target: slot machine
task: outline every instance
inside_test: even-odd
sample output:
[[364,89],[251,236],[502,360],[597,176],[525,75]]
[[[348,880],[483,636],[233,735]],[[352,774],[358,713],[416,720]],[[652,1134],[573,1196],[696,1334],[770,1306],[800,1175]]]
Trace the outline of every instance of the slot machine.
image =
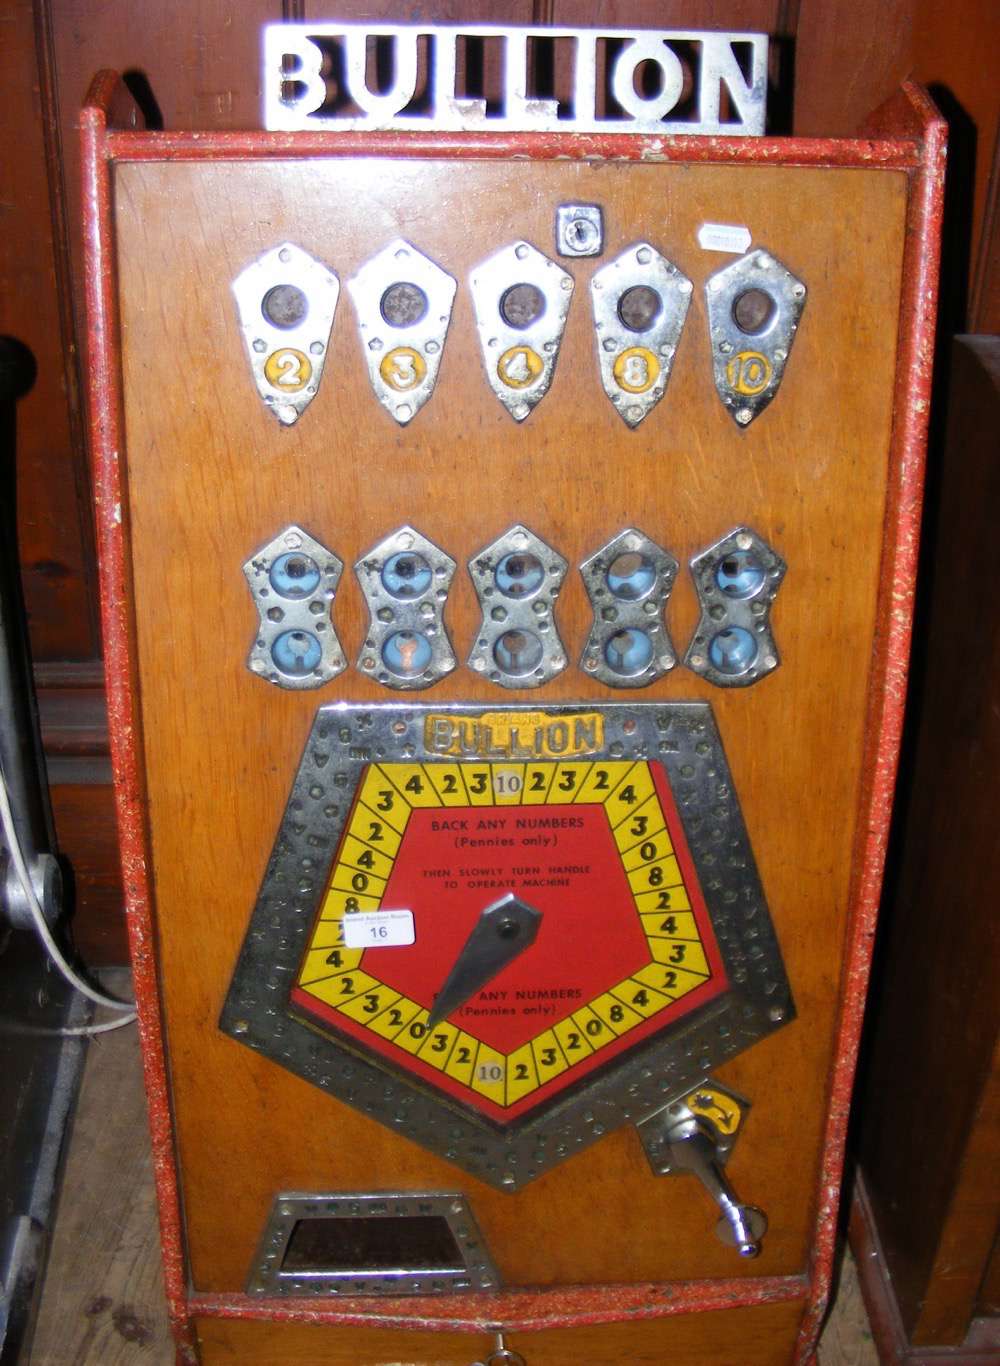
[[[810,1360],[829,1285],[845,1129],[898,749],[912,601],[929,379],[944,133],[923,92],[909,85],[853,140],[765,136],[766,42],[760,35],[297,25],[272,26],[265,39],[266,132],[145,132],[115,77],[99,76],[84,116],[92,431],[114,767],[170,1308],[181,1362],[546,1365],[571,1361],[748,1365]],[[500,103],[477,95],[473,71],[498,62]],[[531,71],[543,49],[563,96],[542,97]]]

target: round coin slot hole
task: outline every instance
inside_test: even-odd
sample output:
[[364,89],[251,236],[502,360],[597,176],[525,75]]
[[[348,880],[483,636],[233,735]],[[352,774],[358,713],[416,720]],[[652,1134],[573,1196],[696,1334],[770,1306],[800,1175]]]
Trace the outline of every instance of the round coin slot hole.
[[301,552],[286,552],[276,558],[272,565],[268,576],[271,587],[280,595],[287,599],[300,600],[310,596],[319,585],[321,576],[319,567],[312,557]]
[[501,297],[499,304],[500,314],[506,324],[516,330],[524,330],[541,318],[545,311],[546,301],[543,291],[533,284],[526,282],[521,282],[508,288]]
[[732,309],[733,319],[739,329],[746,335],[760,335],[769,328],[777,313],[777,306],[772,296],[764,290],[754,288],[742,292],[735,298]]
[[716,583],[720,590],[730,598],[741,599],[749,598],[759,591],[763,584],[766,576],[764,567],[759,560],[752,552],[737,550],[726,555],[719,564],[715,573]]
[[282,330],[290,330],[301,324],[308,314],[308,301],[304,292],[293,284],[279,284],[267,291],[262,300],[261,309],[263,316],[273,326]]
[[538,557],[530,553],[516,551],[506,555],[498,562],[495,572],[496,586],[506,597],[517,600],[525,599],[538,590],[544,579],[544,567]]
[[385,322],[391,326],[399,328],[407,327],[417,324],[426,316],[428,309],[428,300],[424,291],[417,285],[411,282],[400,281],[390,285],[383,294],[380,303],[380,312]]
[[656,582],[656,570],[651,560],[646,556],[637,552],[625,552],[615,557],[606,573],[606,582],[610,591],[616,598],[626,601],[638,601],[650,592]]
[[427,561],[421,556],[413,552],[403,551],[390,556],[383,567],[380,577],[383,586],[390,595],[399,600],[414,600],[428,591],[432,582],[432,570]]
[[636,285],[625,290],[620,297],[618,303],[618,316],[623,325],[629,330],[635,333],[645,332],[651,328],[662,311],[662,298],[656,290],[647,285]]
[[605,646],[604,655],[608,667],[616,674],[623,677],[631,677],[642,673],[649,665],[653,656],[652,642],[646,633],[636,628],[624,628],[610,637]]
[[741,627],[728,627],[717,633],[711,640],[708,653],[713,667],[721,674],[733,677],[745,674],[755,662],[758,651],[757,641],[750,632]]
[[277,668],[284,674],[291,677],[304,677],[313,671],[320,662],[322,655],[322,647],[318,637],[311,632],[300,630],[285,631],[276,637],[271,648],[272,659]]
[[543,655],[543,646],[541,640],[534,633],[517,629],[512,629],[503,633],[496,641],[493,651],[495,661],[500,669],[506,674],[517,677],[525,676],[533,672],[541,662]]

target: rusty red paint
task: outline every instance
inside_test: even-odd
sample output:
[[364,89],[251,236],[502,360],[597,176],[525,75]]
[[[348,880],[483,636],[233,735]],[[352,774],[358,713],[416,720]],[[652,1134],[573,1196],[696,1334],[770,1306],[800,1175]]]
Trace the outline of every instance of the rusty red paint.
[[829,1094],[816,1227],[810,1254],[811,1293],[800,1331],[795,1362],[811,1361],[828,1298],[834,1257],[848,1119],[861,1032],[903,726],[916,581],[934,349],[947,127],[923,89],[908,81],[899,95],[873,117],[879,127],[922,128],[923,155],[910,185],[900,311],[888,495],[867,724],[861,800],[839,1020]]
[[374,1313],[370,1299],[265,1301],[241,1295],[192,1295],[192,1313],[209,1317],[312,1323],[351,1327],[379,1327],[413,1331],[486,1332],[501,1324],[506,1332],[526,1332],[618,1322],[639,1321],[682,1314],[786,1302],[804,1298],[807,1288],[806,1277],[793,1276],[625,1285],[593,1285],[541,1291],[509,1291],[501,1293],[383,1299]]
[[[579,1326],[806,1298],[795,1362],[810,1362],[829,1293],[849,1106],[871,956],[902,726],[914,595],[932,362],[946,129],[923,90],[910,83],[872,118],[870,137],[851,139],[652,138],[616,135],[142,133],[109,126],[116,121],[135,130],[139,117],[114,73],[102,72],[93,84],[82,117],[90,419],[112,755],[129,931],[149,1110],[169,1312],[181,1366],[197,1361],[192,1315],[418,1329],[485,1331],[500,1323],[517,1330]],[[122,399],[114,295],[110,168],[115,161],[244,160],[352,155],[661,161],[873,168],[908,171],[910,182],[884,552],[866,739],[865,767],[836,1054],[831,1076],[815,1232],[807,1276],[563,1289],[403,1300],[263,1303],[238,1294],[210,1296],[188,1292],[155,962],[144,808],[124,520],[128,512],[121,465]]]

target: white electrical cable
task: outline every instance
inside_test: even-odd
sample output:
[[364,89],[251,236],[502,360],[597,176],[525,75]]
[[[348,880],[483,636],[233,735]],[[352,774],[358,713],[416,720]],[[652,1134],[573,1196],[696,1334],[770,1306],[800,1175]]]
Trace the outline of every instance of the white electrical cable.
[[20,843],[14,821],[5,774],[0,768],[0,821],[13,865],[29,908],[36,931],[50,957],[65,980],[75,989],[97,1004],[114,1010],[130,1012],[124,1018],[100,1024],[61,1030],[57,1032],[69,1035],[85,1035],[102,1033],[128,1025],[136,1019],[135,1002],[124,1002],[108,996],[92,987],[78,975],[64,957],[50,931],[33,886]]

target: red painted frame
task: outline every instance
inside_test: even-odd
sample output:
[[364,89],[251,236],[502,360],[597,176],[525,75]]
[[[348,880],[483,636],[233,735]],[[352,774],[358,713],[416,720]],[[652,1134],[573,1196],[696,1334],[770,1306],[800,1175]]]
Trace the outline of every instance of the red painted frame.
[[[150,1121],[168,1305],[180,1363],[197,1363],[193,1315],[408,1329],[489,1332],[500,1324],[509,1332],[586,1325],[805,1299],[795,1363],[811,1361],[830,1288],[849,1108],[869,972],[904,713],[920,525],[934,338],[947,127],[922,89],[910,82],[872,117],[864,136],[852,139],[662,137],[610,134],[514,134],[141,132],[139,114],[115,72],[101,72],[94,81],[81,117],[89,353],[87,375],[111,747],[129,933]],[[242,1294],[208,1295],[190,1291],[186,1281],[183,1233],[154,949],[135,660],[128,549],[128,517],[111,190],[111,169],[116,162],[299,159],[360,155],[484,159],[529,158],[872,168],[906,171],[909,183],[888,490],[876,634],[873,651],[861,800],[835,1057],[830,1079],[815,1231],[806,1275],[659,1284],[609,1285],[422,1298],[261,1303]]]

